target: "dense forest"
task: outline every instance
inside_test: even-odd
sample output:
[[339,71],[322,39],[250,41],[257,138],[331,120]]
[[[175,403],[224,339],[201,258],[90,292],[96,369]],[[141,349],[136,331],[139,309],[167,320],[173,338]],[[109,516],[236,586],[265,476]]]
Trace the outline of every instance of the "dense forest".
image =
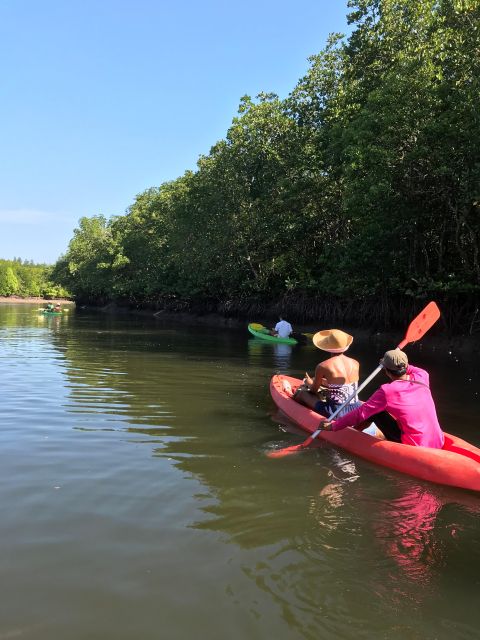
[[224,137],[199,159],[197,169],[138,195],[125,214],[108,220],[101,216],[82,217],[65,254],[55,265],[53,278],[83,302],[149,305],[157,309],[214,311],[255,320],[265,313],[282,309],[292,321],[339,321],[374,327],[400,323],[429,298],[440,303],[448,330],[471,333],[480,331],[480,318],[477,302],[480,289],[479,231],[480,227],[480,0],[350,0],[348,21],[352,28],[349,38],[333,33],[323,50],[312,58],[305,74],[285,99],[270,93],[241,98],[238,114]]
[[52,276],[53,267],[45,264],[36,264],[31,261],[23,261],[19,258],[12,260],[6,260],[0,259],[0,296],[41,297],[48,299],[57,298],[68,298],[70,293],[60,285],[53,283]]

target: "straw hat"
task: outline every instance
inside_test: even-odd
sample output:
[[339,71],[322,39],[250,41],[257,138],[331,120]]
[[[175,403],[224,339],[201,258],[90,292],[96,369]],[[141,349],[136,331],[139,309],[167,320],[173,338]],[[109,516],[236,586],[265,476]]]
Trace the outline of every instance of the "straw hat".
[[335,354],[344,353],[349,347],[353,340],[352,336],[338,329],[321,330],[313,335],[312,340],[315,346],[320,349]]

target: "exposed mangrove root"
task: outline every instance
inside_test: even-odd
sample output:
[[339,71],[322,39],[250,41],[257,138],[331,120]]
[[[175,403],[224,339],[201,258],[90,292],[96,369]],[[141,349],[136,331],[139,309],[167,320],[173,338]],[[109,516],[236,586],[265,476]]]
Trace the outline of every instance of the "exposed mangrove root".
[[[283,315],[293,323],[327,328],[336,327],[355,327],[375,332],[391,331],[403,328],[419,311],[429,301],[406,297],[396,298],[361,298],[354,300],[346,300],[320,297],[315,298],[305,295],[287,295],[280,299],[272,301],[250,298],[243,298],[220,301],[206,298],[185,300],[172,297],[144,301],[123,299],[108,302],[104,299],[100,300],[77,300],[78,306],[86,304],[109,312],[136,311],[146,312],[151,311],[155,317],[172,314],[192,314],[198,317],[212,315],[220,316],[226,320],[249,321],[274,322],[279,315]],[[480,316],[478,307],[474,300],[458,297],[436,301],[442,312],[441,320],[432,331],[438,335],[451,336],[473,335],[480,333]]]

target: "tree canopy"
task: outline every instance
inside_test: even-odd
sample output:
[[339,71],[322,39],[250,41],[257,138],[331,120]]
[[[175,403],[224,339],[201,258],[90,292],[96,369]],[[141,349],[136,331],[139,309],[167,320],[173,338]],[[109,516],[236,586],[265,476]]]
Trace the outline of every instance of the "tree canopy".
[[51,276],[53,267],[45,264],[35,264],[30,261],[23,261],[16,257],[14,260],[4,260],[0,259],[0,296],[39,297],[51,298],[58,297],[69,297],[70,294],[60,285],[54,283]]
[[82,219],[64,257],[55,266],[54,277],[81,299],[151,302],[169,299],[214,301],[226,306],[249,300],[270,301],[287,298],[357,302],[368,300],[387,308],[394,300],[435,298],[462,301],[474,314],[480,285],[480,111],[478,105],[480,74],[480,0],[349,0],[349,20],[353,28],[349,39],[333,33],[322,52],[312,57],[307,71],[285,99],[266,93],[241,99],[239,110],[225,136],[198,160],[197,170],[141,193],[124,215],[107,220],[99,216]]

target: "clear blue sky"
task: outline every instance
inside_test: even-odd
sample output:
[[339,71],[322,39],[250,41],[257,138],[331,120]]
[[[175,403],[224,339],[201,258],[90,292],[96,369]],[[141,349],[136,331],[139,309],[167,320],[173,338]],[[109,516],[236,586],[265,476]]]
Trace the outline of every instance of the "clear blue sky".
[[284,99],[308,69],[307,57],[322,50],[330,32],[346,32],[347,0],[245,0],[240,3],[215,0],[0,0],[0,258],[10,259],[14,257],[52,263],[65,251],[81,216],[122,215],[139,192],[182,175],[186,169],[195,169],[198,157],[226,134],[242,95],[274,92]]

